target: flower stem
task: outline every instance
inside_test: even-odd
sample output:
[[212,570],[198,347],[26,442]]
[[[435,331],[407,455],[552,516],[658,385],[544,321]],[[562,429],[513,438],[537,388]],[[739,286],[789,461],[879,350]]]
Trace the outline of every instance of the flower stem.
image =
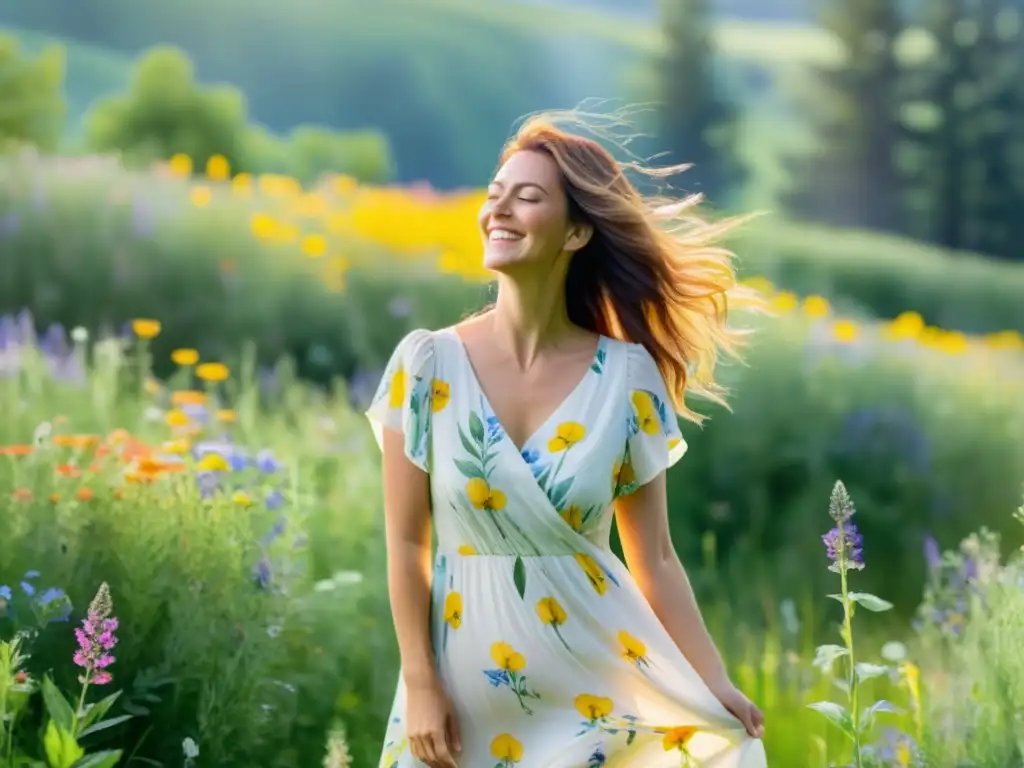
[[858,704],[858,685],[852,625],[853,602],[849,599],[846,532],[844,524],[839,524],[839,551],[838,566],[841,582],[841,593],[844,612],[843,629],[843,636],[848,652],[848,689],[853,745],[854,768],[863,768],[861,751],[860,718]]
[[77,738],[79,719],[80,714],[84,706],[85,699],[88,688],[92,669],[90,664],[86,669],[84,677],[85,681],[82,686],[80,697],[74,714],[72,730],[72,736]]

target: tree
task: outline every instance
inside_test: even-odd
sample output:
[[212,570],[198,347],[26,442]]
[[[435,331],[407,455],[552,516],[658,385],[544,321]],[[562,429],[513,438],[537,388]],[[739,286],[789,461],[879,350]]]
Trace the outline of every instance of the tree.
[[911,193],[914,234],[949,248],[972,250],[1010,258],[1020,258],[1024,233],[1021,212],[1024,208],[1024,23],[1024,8],[1014,0],[934,0],[922,9],[921,39],[930,54],[920,58],[914,70],[910,152],[916,160]]
[[203,167],[210,156],[217,154],[224,156],[232,169],[246,169],[245,149],[247,124],[247,108],[242,94],[231,86],[201,86],[195,80],[192,63],[184,52],[172,47],[158,47],[150,50],[139,62],[127,93],[103,99],[86,117],[86,140],[91,149],[99,151],[120,151],[127,161],[144,164],[180,153],[188,154],[199,167]]
[[782,196],[783,207],[794,217],[825,222],[839,226],[856,226],[901,233],[905,227],[903,183],[899,154],[904,131],[901,121],[904,85],[896,50],[904,29],[899,0],[821,0],[820,23],[840,45],[841,54],[835,61],[812,67],[806,104],[815,140],[809,151],[786,161],[791,183]]
[[690,191],[702,193],[714,205],[722,207],[747,177],[747,172],[736,151],[737,108],[722,96],[715,77],[710,0],[661,0],[661,22],[665,48],[657,63],[659,138],[667,148],[667,159],[672,163],[693,163],[684,178]]
[[58,147],[63,133],[65,114],[63,87],[65,64],[65,51],[59,46],[49,46],[33,58],[22,52],[16,39],[10,36],[0,35],[0,152],[12,144],[30,143],[45,151],[52,151]]

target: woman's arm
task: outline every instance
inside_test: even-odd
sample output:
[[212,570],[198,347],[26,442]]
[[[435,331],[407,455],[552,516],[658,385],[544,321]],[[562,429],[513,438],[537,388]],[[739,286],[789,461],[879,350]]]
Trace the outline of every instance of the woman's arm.
[[616,514],[619,533],[627,565],[637,584],[672,639],[715,696],[745,727],[749,736],[759,739],[764,733],[762,713],[730,680],[720,655],[704,623],[688,578],[672,544],[669,523],[665,471],[632,494],[616,499]]
[[673,547],[668,520],[666,482],[664,472],[629,496],[616,499],[616,517],[621,542],[627,565],[639,587],[670,636],[712,691],[729,684],[728,675],[720,655],[704,623],[687,575]]
[[400,653],[403,678],[407,692],[406,713],[406,732],[414,757],[433,768],[457,768],[454,755],[461,751],[460,731],[450,698],[445,690],[436,667],[430,631],[431,538],[429,475],[411,462],[404,454],[404,435],[392,429],[384,429],[382,444],[389,597]]
[[400,652],[403,675],[407,687],[436,685],[437,675],[429,627],[431,568],[431,534],[429,476],[407,459],[404,453],[404,439],[401,433],[385,428],[383,438],[383,471],[388,585],[392,614]]

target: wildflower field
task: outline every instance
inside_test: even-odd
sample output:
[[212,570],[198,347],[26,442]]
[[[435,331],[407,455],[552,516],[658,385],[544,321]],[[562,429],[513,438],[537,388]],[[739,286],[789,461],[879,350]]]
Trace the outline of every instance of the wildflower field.
[[[234,176],[216,159],[197,174],[186,157],[146,174],[129,174],[108,160],[20,157],[0,163],[0,355],[0,640],[0,765],[375,766],[398,669],[385,588],[379,459],[360,410],[384,360],[405,330],[448,324],[486,299],[473,222],[480,193],[362,187],[343,177],[306,191],[287,178]],[[675,540],[736,680],[765,710],[772,766],[1012,766],[1024,757],[1024,665],[1012,641],[1024,628],[1020,506],[1024,466],[1024,322],[1009,290],[1024,278],[1007,268],[949,262],[944,286],[939,268],[915,252],[894,258],[889,274],[862,275],[875,261],[823,257],[816,267],[783,236],[752,256],[747,277],[771,296],[780,317],[760,322],[746,365],[725,367],[734,412],[705,407],[709,426],[683,429],[692,450],[669,477]],[[886,280],[906,283],[918,311],[892,311]]]

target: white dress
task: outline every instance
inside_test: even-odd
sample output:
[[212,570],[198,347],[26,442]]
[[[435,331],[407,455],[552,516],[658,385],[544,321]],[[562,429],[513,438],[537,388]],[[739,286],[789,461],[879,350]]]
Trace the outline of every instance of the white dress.
[[[764,749],[718,701],[670,638],[628,571],[609,548],[613,498],[632,492],[678,460],[686,450],[658,368],[644,347],[602,337],[589,372],[519,452],[494,416],[456,332],[413,330],[396,348],[368,414],[379,442],[383,425],[404,433],[406,456],[430,475],[433,518],[438,544],[432,583],[431,630],[439,673],[454,703],[462,734],[461,768],[657,768],[668,767],[761,768],[767,764]],[[405,734],[405,690],[400,678],[379,764],[383,768],[423,766],[411,753]]]

